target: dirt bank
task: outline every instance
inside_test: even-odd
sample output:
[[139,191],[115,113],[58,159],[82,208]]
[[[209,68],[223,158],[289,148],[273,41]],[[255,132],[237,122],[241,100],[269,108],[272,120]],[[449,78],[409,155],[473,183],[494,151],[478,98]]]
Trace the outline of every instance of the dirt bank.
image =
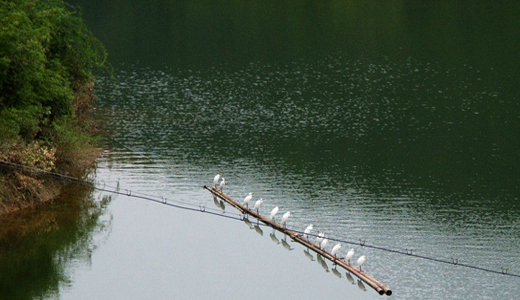
[[[98,124],[93,117],[95,99],[93,86],[90,82],[77,89],[76,93],[74,111],[76,117],[72,126],[75,131],[67,134],[73,134],[75,138],[56,136],[52,143],[36,140],[31,142],[15,141],[0,146],[0,161],[48,172],[54,172],[79,178],[85,177],[95,166],[95,162],[101,151],[95,139],[90,138],[99,135]],[[60,194],[67,182],[62,180],[13,168],[13,165],[4,165],[0,163],[0,215],[20,210],[24,208],[35,207],[51,201]]]

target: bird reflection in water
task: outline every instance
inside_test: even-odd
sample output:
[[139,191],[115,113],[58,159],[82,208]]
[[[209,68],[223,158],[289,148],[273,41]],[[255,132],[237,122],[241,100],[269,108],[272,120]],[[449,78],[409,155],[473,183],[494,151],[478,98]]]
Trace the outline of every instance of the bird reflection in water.
[[262,205],[264,202],[262,198],[256,201],[254,206],[253,209],[254,210],[256,210],[258,215],[259,213],[259,209]]
[[270,236],[271,240],[277,244],[280,244],[280,241],[279,240],[274,233],[275,232],[271,233],[270,232]]
[[314,261],[314,257],[312,255],[309,251],[308,249],[307,249],[303,251],[306,257],[310,259],[312,261]]
[[363,291],[366,291],[366,288],[362,281],[358,279],[357,284],[358,288]]
[[333,268],[332,271],[334,274],[335,275],[340,278],[342,277],[342,274],[335,268]]
[[317,254],[317,260],[318,262],[326,272],[330,272],[327,264],[324,260],[321,255]]
[[286,249],[290,251],[291,251],[295,248],[292,248],[286,240],[286,236],[283,237],[285,238],[281,240],[282,246]]
[[225,205],[223,201],[221,200],[219,201],[217,197],[214,194],[213,197],[214,205],[222,210],[222,212],[225,212]]
[[258,225],[254,225],[254,228],[256,232],[262,236],[263,236],[263,231]]
[[245,205],[248,209],[248,204],[252,198],[252,194],[251,192],[244,198],[243,205]]
[[251,229],[255,229],[254,228],[252,224],[249,220],[248,218],[244,218],[243,220],[246,225]]
[[354,279],[350,273],[346,273],[346,277],[348,281],[352,284],[355,284]]

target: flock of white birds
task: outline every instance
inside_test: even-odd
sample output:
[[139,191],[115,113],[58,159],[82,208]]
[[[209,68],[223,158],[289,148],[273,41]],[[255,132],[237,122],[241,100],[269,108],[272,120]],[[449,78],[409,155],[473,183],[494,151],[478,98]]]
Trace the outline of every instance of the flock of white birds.
[[[320,249],[325,250],[327,245],[328,245],[329,239],[326,237],[324,232],[319,232],[316,238],[316,244]],[[226,183],[225,178],[218,174],[214,177],[213,186],[216,189],[218,184],[221,193]],[[350,266],[350,261],[354,255],[355,251],[354,249],[350,249],[344,258],[344,262],[345,260]],[[253,197],[253,193],[249,193],[244,199],[242,205],[249,209],[249,203]],[[337,255],[341,247],[341,243],[337,243],[332,249],[330,253],[335,257],[337,257],[340,255]],[[281,217],[280,224],[286,227],[287,220],[290,216],[290,211],[288,211]],[[255,202],[253,208],[258,214],[260,208],[264,202],[262,198],[261,198]],[[366,260],[366,255],[363,255],[358,258],[357,262],[357,266],[361,272],[361,267]],[[313,224],[310,224],[304,231],[304,236],[307,240],[309,235],[313,228]],[[277,206],[272,209],[269,218],[274,221],[274,216],[279,212],[279,207]]]

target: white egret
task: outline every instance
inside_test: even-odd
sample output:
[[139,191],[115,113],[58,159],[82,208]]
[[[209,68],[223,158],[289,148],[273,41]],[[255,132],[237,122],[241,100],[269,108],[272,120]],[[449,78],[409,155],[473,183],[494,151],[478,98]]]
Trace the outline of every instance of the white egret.
[[214,181],[213,188],[216,188],[216,186],[218,182],[220,179],[220,174],[218,174],[214,177]]
[[225,187],[226,182],[224,177],[222,177],[222,181],[221,181],[219,186],[221,193],[223,190],[224,185]]
[[324,238],[320,244],[320,249],[324,250],[327,245],[329,240],[327,239],[329,238]]
[[323,240],[324,234],[324,233],[325,232],[319,232],[318,237],[317,236],[316,240],[318,247]]
[[278,213],[279,209],[279,207],[277,206],[273,208],[270,214],[270,219],[273,220],[274,220],[274,216]]
[[345,262],[346,260],[349,265],[350,265],[350,258],[351,260],[353,256],[355,251],[354,249],[351,249],[347,254],[345,257]]
[[290,215],[290,211],[287,211],[282,217],[280,223],[280,224],[284,225],[285,228],[286,226],[286,222]]
[[257,210],[257,213],[259,213],[259,208],[263,203],[264,202],[262,198],[258,200],[255,203],[253,210]]
[[359,268],[361,272],[361,267],[366,260],[366,256],[364,255],[360,257],[359,257],[357,261],[357,265]]
[[332,248],[331,255],[336,256],[336,254],[339,250],[341,247],[341,243],[338,243]]
[[308,235],[311,231],[313,228],[313,224],[311,224],[305,229],[304,233],[304,237],[307,239],[308,239]]
[[246,205],[248,208],[248,204],[252,198],[252,194],[251,192],[244,198],[243,205]]

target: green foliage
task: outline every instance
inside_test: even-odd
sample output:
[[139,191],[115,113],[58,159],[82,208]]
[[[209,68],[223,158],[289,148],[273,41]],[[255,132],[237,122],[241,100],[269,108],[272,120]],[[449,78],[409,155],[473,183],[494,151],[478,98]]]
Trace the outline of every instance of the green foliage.
[[29,142],[54,121],[66,116],[74,116],[73,106],[75,94],[81,86],[92,80],[93,68],[102,66],[107,55],[102,45],[88,30],[78,13],[60,0],[39,1],[35,0],[15,0],[13,1],[0,1],[0,142],[19,137]]
[[69,117],[64,117],[52,123],[53,125],[53,140],[56,146],[56,152],[57,170],[62,173],[66,173],[76,176],[80,176],[89,166],[92,163],[93,159],[91,159],[97,155],[93,149],[98,140],[87,133],[85,133],[77,123]]
[[33,140],[41,128],[38,127],[43,115],[43,110],[41,106],[37,105],[29,105],[21,109],[13,107],[3,109],[0,113],[0,134],[2,141],[16,139],[20,137],[27,141]]

